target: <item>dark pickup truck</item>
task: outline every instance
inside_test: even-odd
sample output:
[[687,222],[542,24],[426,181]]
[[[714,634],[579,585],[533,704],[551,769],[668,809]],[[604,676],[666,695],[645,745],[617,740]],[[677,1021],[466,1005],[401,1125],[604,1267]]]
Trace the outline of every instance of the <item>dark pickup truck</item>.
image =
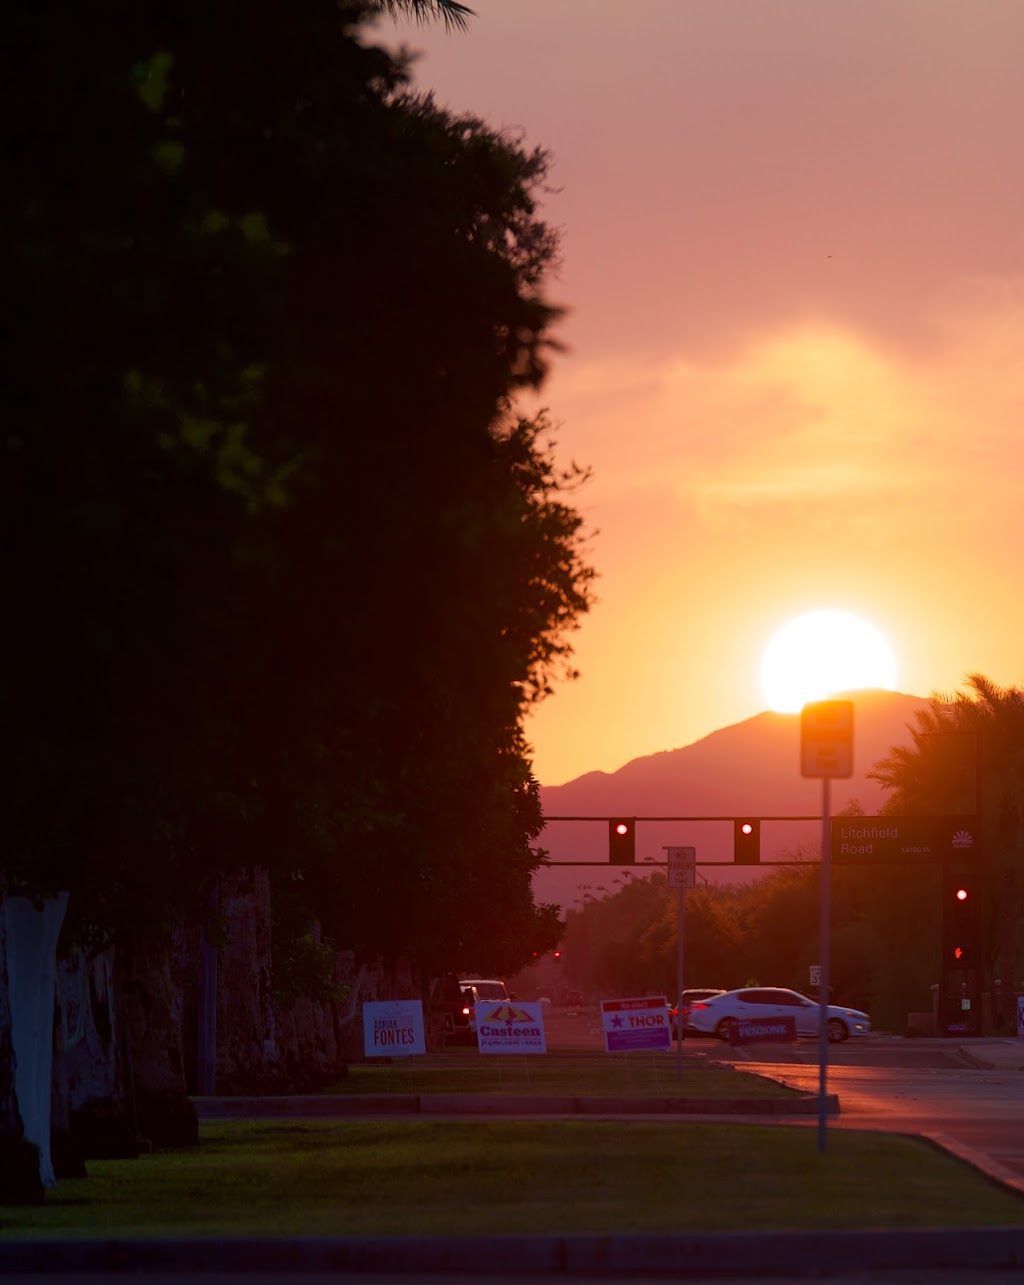
[[443,1003],[445,1044],[474,1043],[476,1038],[475,1007],[478,1002],[508,1002],[514,997],[509,995],[504,982],[499,980],[474,978],[460,979],[450,975],[444,979]]

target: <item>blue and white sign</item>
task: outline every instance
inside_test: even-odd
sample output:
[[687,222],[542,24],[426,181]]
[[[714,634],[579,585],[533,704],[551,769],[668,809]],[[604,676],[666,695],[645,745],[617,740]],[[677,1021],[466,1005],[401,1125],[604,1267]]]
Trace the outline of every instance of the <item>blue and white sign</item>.
[[415,1000],[367,1002],[363,1005],[364,1051],[367,1057],[420,1055],[426,1053],[422,1005],[422,1001]]
[[668,1050],[671,1043],[667,1002],[664,996],[656,997],[643,997],[600,1001],[606,1048],[608,1052],[648,1049]]

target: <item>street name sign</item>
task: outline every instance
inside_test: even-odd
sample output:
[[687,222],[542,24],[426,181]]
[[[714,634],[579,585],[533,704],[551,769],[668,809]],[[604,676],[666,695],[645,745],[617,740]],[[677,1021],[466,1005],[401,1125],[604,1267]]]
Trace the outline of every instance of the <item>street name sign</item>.
[[934,863],[957,859],[970,859],[977,854],[980,837],[977,817],[963,815],[948,817],[842,816],[831,819],[832,858],[838,864],[877,864]]
[[807,778],[830,779],[843,779],[853,776],[853,728],[854,706],[852,700],[836,700],[810,703],[804,706],[801,715],[801,775]]

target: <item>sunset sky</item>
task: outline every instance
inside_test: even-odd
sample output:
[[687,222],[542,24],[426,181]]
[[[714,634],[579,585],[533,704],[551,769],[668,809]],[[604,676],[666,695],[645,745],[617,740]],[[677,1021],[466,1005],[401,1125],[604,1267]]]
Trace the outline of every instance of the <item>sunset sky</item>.
[[558,333],[569,350],[556,359],[541,400],[558,426],[557,458],[590,466],[594,478],[575,500],[590,525],[599,601],[575,637],[580,680],[562,687],[527,724],[538,779],[547,786],[688,743],[767,708],[759,670],[769,640],[793,617],[821,607],[849,610],[881,630],[898,659],[898,689],[920,695],[957,689],[974,669],[1005,685],[1024,683],[1024,506],[1020,479],[1024,462],[1024,3],[1018,0],[630,0],[469,0],[476,13],[467,33],[381,21],[378,36],[422,52],[416,82],[453,110],[472,113],[551,152],[551,188],[542,215],[562,232],[562,265],[547,294],[570,310]]

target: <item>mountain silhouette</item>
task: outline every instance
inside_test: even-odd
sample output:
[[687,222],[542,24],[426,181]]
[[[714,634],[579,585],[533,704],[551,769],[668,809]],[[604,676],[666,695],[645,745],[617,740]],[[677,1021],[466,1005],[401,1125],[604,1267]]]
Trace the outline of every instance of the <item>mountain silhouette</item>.
[[[757,877],[758,867],[732,865],[732,826],[730,821],[658,820],[652,818],[761,818],[761,861],[786,860],[803,855],[815,858],[820,850],[821,820],[771,820],[784,817],[821,818],[823,783],[800,775],[800,715],[766,712],[721,729],[689,745],[632,760],[613,773],[594,771],[558,786],[540,788],[547,825],[539,841],[554,863],[596,861],[594,868],[553,865],[535,873],[534,887],[537,900],[559,902],[564,908],[588,891],[615,891],[611,883],[630,867],[609,866],[607,827],[605,820],[559,821],[558,817],[637,817],[635,875],[645,863],[665,861],[664,845],[695,846],[700,874],[712,883]],[[831,782],[831,814],[857,803],[867,815],[875,815],[884,803],[884,791],[865,775],[895,746],[910,744],[915,711],[928,704],[925,698],[877,689],[844,694],[854,702],[854,777]]]

